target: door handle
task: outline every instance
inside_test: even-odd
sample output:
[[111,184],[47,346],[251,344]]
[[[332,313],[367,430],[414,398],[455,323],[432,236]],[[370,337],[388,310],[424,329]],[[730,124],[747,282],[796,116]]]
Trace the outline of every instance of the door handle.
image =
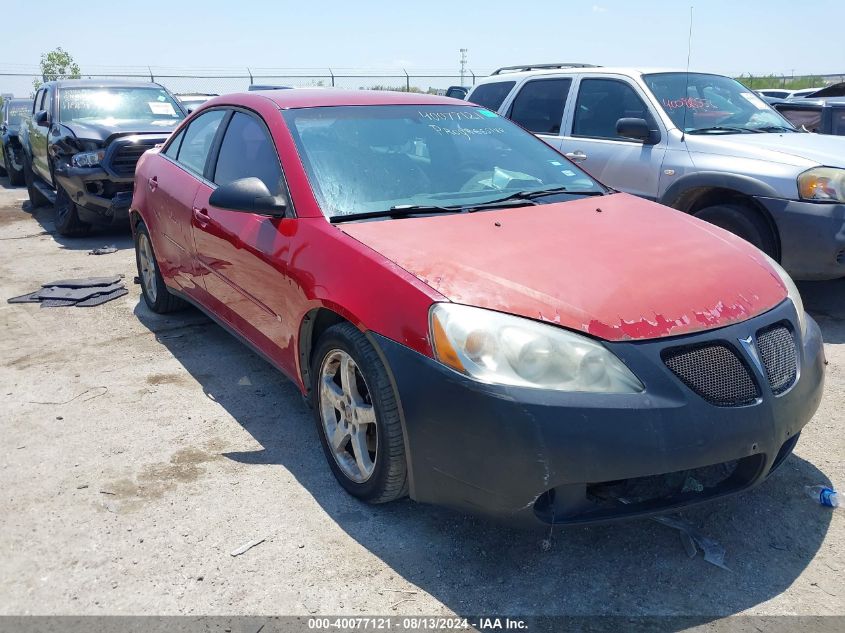
[[192,207],[192,214],[194,219],[201,228],[205,228],[211,220],[210,216],[207,215],[207,209],[201,209],[197,207]]
[[564,156],[573,162],[577,163],[583,161],[587,159],[587,155],[581,150],[576,150],[578,151],[565,153]]
[[157,176],[156,178],[155,176],[148,179],[148,186],[150,190],[151,191],[155,191],[158,185],[157,182]]

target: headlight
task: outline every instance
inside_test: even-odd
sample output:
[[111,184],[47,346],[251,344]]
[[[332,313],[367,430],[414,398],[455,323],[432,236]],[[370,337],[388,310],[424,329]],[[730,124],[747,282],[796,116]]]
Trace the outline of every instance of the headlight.
[[803,199],[817,201],[832,201],[845,202],[845,169],[822,167],[811,169],[799,175],[798,180],[799,195]]
[[788,297],[794,305],[798,315],[799,322],[802,338],[806,333],[807,321],[802,299],[796,285],[789,275],[777,262],[767,255],[763,253],[769,263],[778,275],[786,287],[788,292]]
[[430,311],[430,331],[436,358],[445,365],[481,381],[490,383],[567,391],[613,393],[635,393],[643,390],[643,385],[619,359],[599,343],[561,328],[493,311],[456,304],[436,303]]
[[103,158],[105,153],[105,150],[96,150],[98,151],[81,152],[72,156],[71,163],[76,167],[91,167],[99,165]]

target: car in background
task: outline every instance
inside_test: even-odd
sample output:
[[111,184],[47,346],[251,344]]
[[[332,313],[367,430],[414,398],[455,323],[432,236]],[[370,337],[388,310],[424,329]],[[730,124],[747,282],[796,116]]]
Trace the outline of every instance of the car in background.
[[[288,376],[308,399],[328,466],[346,492],[369,503],[381,503],[405,497],[537,524],[582,523],[663,512],[739,492],[762,482],[787,458],[822,397],[824,357],[819,327],[806,315],[794,284],[780,266],[748,243],[712,225],[640,198],[609,190],[543,142],[486,108],[444,97],[412,93],[305,89],[220,96],[196,109],[163,146],[145,153],[138,164],[131,216],[143,301],[160,314],[193,302]],[[309,433],[294,440],[307,449]]]
[[756,94],[730,77],[680,70],[582,67],[531,68],[513,68],[478,81],[466,99],[506,116],[534,133],[609,186],[659,202],[715,224],[747,240],[783,264],[793,277],[801,279],[831,279],[845,276],[845,138],[803,134]]
[[290,86],[273,85],[265,84],[250,84],[248,88],[249,91],[279,90],[286,90],[294,88]]
[[845,136],[845,97],[816,98],[805,98],[798,100],[775,101],[771,105],[797,128],[815,133]]
[[20,185],[24,183],[23,171],[22,152],[19,136],[19,128],[22,121],[30,113],[31,101],[27,99],[4,99],[0,114],[0,173],[8,176],[11,185]]
[[218,94],[212,93],[180,93],[174,95],[179,101],[185,109],[187,113],[190,113],[200,105]]
[[465,100],[466,96],[469,92],[470,88],[462,86],[449,86],[445,92],[445,96],[461,100]]
[[763,98],[780,99],[787,99],[792,95],[794,91],[785,89],[760,89],[755,92]]
[[127,222],[133,187],[135,167],[141,155],[150,148],[165,141],[169,134],[185,117],[186,113],[179,101],[160,84],[143,82],[77,80],[46,81],[37,91],[27,116],[22,123],[20,137],[23,150],[24,175],[31,204],[37,206],[54,202],[56,211],[55,224],[59,234],[70,236],[85,235],[93,225],[123,224]]
[[792,91],[792,94],[787,97],[793,99],[803,98],[811,96],[823,89],[825,87],[816,87],[814,88],[808,88],[796,90]]

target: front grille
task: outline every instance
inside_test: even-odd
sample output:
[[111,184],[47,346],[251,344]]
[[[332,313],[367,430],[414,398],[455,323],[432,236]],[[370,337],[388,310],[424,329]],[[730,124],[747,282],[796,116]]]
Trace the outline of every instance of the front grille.
[[111,158],[110,164],[112,169],[117,175],[126,177],[134,175],[135,168],[142,154],[156,145],[162,139],[151,139],[149,140],[142,140],[131,143],[125,143],[118,146]]
[[845,264],[845,249],[841,249],[837,255],[836,260],[838,264]]
[[684,384],[710,403],[720,406],[740,406],[753,403],[760,395],[758,388],[745,364],[732,349],[722,343],[707,343],[702,345],[671,348],[663,352],[662,356],[665,364]]
[[797,352],[794,339],[789,329],[782,324],[777,324],[761,330],[757,334],[757,346],[773,393],[777,395],[786,391],[794,384],[797,376]]

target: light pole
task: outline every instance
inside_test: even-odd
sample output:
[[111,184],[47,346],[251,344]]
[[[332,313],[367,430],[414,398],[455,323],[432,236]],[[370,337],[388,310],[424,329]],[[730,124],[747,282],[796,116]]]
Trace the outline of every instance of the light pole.
[[464,48],[461,48],[460,51],[461,56],[460,61],[461,66],[460,75],[461,80],[460,83],[461,86],[465,85],[465,80],[467,59],[467,55],[468,49]]

